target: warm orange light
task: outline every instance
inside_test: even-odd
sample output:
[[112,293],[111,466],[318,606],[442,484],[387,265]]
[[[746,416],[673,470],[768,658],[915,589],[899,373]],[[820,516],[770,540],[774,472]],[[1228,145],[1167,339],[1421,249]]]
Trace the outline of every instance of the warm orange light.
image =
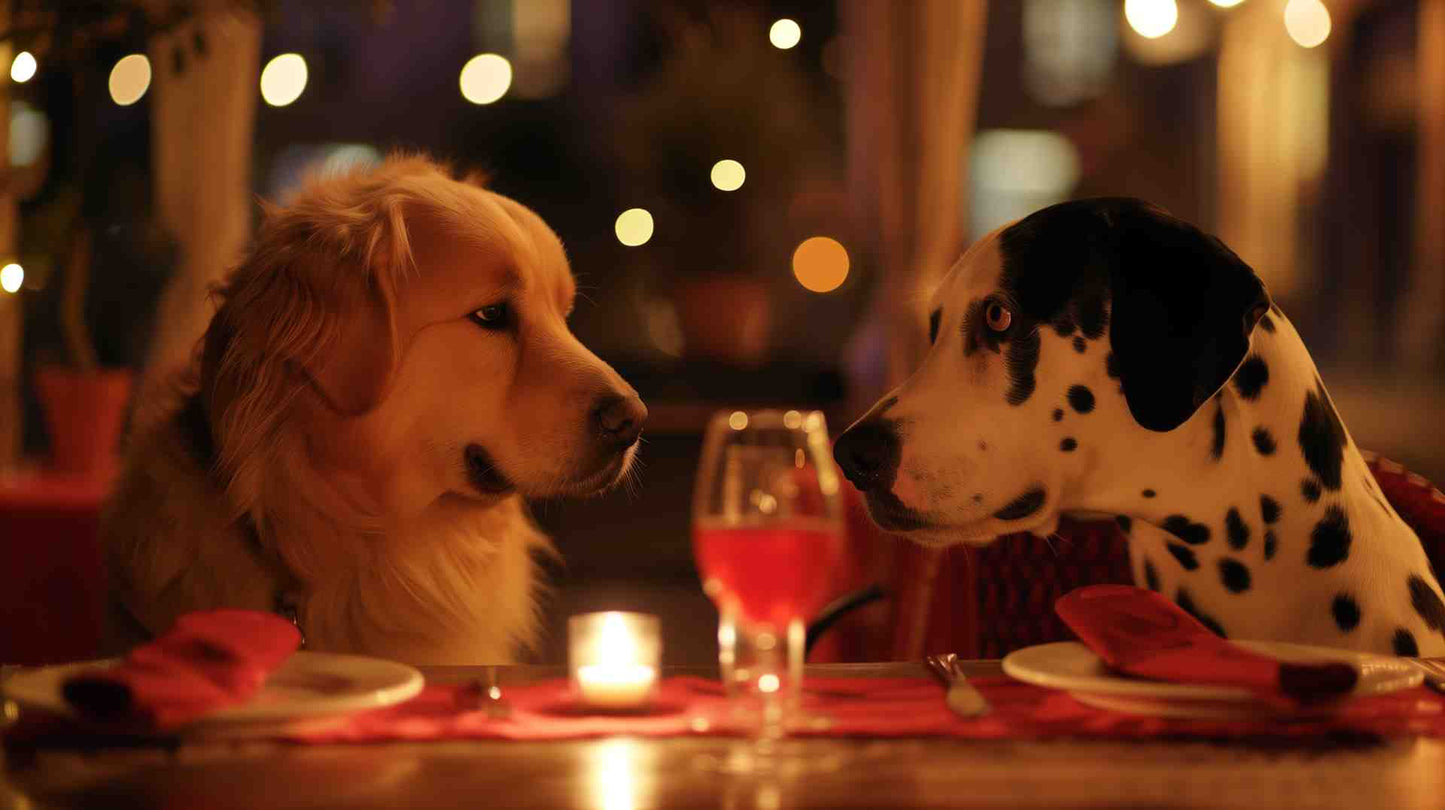
[[792,260],[793,273],[800,284],[810,291],[821,293],[833,291],[842,285],[848,275],[850,264],[846,249],[836,240],[821,235],[804,240],[795,250]]
[[113,67],[108,79],[108,88],[112,99],[118,106],[128,106],[134,104],[144,96],[152,80],[152,70],[148,59],[144,54],[134,53],[121,58]]

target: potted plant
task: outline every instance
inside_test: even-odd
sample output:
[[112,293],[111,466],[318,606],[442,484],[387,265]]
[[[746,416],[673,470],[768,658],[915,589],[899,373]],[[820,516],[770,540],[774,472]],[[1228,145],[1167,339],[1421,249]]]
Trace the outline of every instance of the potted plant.
[[[638,256],[652,271],[656,294],[669,299],[675,309],[687,357],[741,365],[757,364],[767,356],[772,323],[774,282],[786,275],[792,249],[806,234],[796,233],[795,198],[806,177],[826,174],[824,134],[816,122],[816,95],[797,66],[798,55],[769,46],[766,20],[741,8],[713,8],[700,18],[666,5],[659,12],[668,52],[642,91],[620,112],[616,140],[630,190],[658,221],[656,237]],[[741,187],[733,191],[719,190],[709,179],[713,165],[724,158],[741,162],[747,175]]]

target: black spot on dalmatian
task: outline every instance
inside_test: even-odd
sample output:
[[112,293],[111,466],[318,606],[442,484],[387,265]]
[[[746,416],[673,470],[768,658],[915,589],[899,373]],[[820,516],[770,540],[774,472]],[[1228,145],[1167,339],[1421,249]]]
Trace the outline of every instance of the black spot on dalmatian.
[[1393,637],[1392,644],[1395,655],[1406,657],[1414,657],[1418,656],[1418,647],[1414,635],[1408,630],[1404,628],[1398,628]]
[[1298,442],[1303,452],[1306,463],[1324,487],[1333,491],[1340,490],[1342,483],[1341,472],[1344,448],[1346,444],[1346,433],[1322,385],[1317,383],[1316,390],[1307,394],[1298,434]]
[[1105,367],[1108,378],[1118,379],[1120,374],[1120,370],[1118,362],[1114,354],[1112,352],[1106,355]]
[[1166,547],[1170,554],[1176,558],[1176,559],[1185,570],[1191,571],[1195,570],[1200,566],[1194,553],[1190,548],[1174,543],[1167,543]]
[[1226,517],[1227,543],[1236,550],[1241,550],[1247,545],[1250,535],[1250,531],[1236,508],[1231,507],[1228,511]]
[[1073,347],[1077,353],[1082,354],[1086,352],[1087,346],[1087,341],[1081,336],[1075,336],[1073,340]]
[[1269,379],[1269,369],[1263,358],[1256,354],[1250,356],[1240,367],[1233,378],[1234,386],[1242,398],[1249,401],[1256,400]]
[[1164,520],[1163,528],[1191,545],[1198,545],[1206,543],[1210,540],[1210,529],[1205,525],[1192,522],[1187,517],[1180,515],[1170,515]]
[[1227,638],[1227,634],[1217,621],[1199,611],[1195,605],[1190,595],[1186,589],[1180,588],[1176,595],[1175,604],[1195,618],[1208,629],[1221,637]]
[[1266,530],[1264,537],[1264,542],[1263,551],[1265,560],[1271,560],[1275,555],[1277,548],[1277,539],[1273,530]]
[[1260,319],[1259,324],[1266,332],[1273,333],[1276,331],[1276,327],[1272,319],[1269,314],[1265,314]]
[[1319,483],[1312,479],[1305,479],[1301,484],[1301,492],[1306,501],[1312,504],[1318,502],[1321,496],[1321,488]]
[[1068,313],[1063,313],[1051,322],[1051,326],[1060,337],[1066,338],[1073,334],[1076,327],[1074,322]]
[[1329,506],[1325,515],[1316,525],[1311,534],[1311,542],[1307,557],[1308,564],[1315,568],[1328,568],[1339,564],[1347,559],[1352,539],[1347,516],[1339,506]]
[[1010,387],[1005,399],[1011,405],[1020,405],[1031,396],[1036,386],[1035,372],[1039,361],[1040,338],[1037,330],[1030,330],[1015,339],[1010,340],[1006,356],[1006,367],[1010,382]]
[[1126,515],[1117,515],[1116,521],[1123,531],[1127,534],[1131,531],[1132,525],[1132,521],[1130,517]]
[[929,317],[929,341],[930,345],[935,344],[940,326],[942,313],[940,308],[932,312]]
[[1279,519],[1281,512],[1281,508],[1278,502],[1268,495],[1260,495],[1260,501],[1261,517],[1266,524],[1273,524]]
[[1411,603],[1415,610],[1423,619],[1431,630],[1440,630],[1445,627],[1445,606],[1438,595],[1422,577],[1417,574],[1412,574],[1408,579],[1408,586],[1411,597]]
[[1160,590],[1160,582],[1158,573],[1152,562],[1146,557],[1143,562],[1144,577],[1147,588],[1152,591],[1157,592]]
[[1156,497],[1156,492],[1152,489],[1144,489],[1141,494],[1145,498],[1152,498]]
[[1331,611],[1337,625],[1341,631],[1347,633],[1352,631],[1358,626],[1361,616],[1360,608],[1352,595],[1346,592],[1341,592],[1332,600]]
[[1258,453],[1264,456],[1272,455],[1275,451],[1277,446],[1275,440],[1269,430],[1264,427],[1257,427],[1252,434],[1252,441]]
[[1071,437],[1066,437],[1061,441],[1060,448],[1062,452],[1073,452],[1077,447],[1077,441]]
[[1052,415],[1053,421],[1057,422],[1061,421],[1064,415],[1064,411],[1061,409],[1055,409]]
[[1233,593],[1241,593],[1249,589],[1251,585],[1251,576],[1247,567],[1238,561],[1228,558],[1222,558],[1219,562],[1219,570],[1222,583],[1226,589]]
[[1067,398],[1070,405],[1075,411],[1081,414],[1087,414],[1095,408],[1095,399],[1093,393],[1084,385],[1074,385],[1067,391]]
[[1226,424],[1222,404],[1217,403],[1215,415],[1213,421],[1213,441],[1211,449],[1212,458],[1216,461],[1221,460],[1226,441]]
[[1034,514],[1045,504],[1046,494],[1044,488],[1036,487],[1022,494],[994,513],[995,517],[1004,520],[1019,520]]

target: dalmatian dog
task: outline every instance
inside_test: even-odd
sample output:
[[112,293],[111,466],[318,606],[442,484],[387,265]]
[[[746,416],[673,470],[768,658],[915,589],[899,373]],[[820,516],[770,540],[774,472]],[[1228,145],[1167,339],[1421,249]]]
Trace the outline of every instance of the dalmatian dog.
[[1167,596],[1220,636],[1305,643],[1409,656],[1445,654],[1445,604],[1421,543],[1384,498],[1328,396],[1307,348],[1251,268],[1218,240],[1140,200],[1113,198],[1069,202],[1046,208],[980,239],[958,260],[934,295],[929,322],[931,348],[915,373],[839,436],[834,454],[847,478],[865,494],[871,518],[881,527],[926,545],[983,544],[1019,530],[1045,536],[1055,532],[1060,515],[1115,518],[1128,537],[1135,582]]

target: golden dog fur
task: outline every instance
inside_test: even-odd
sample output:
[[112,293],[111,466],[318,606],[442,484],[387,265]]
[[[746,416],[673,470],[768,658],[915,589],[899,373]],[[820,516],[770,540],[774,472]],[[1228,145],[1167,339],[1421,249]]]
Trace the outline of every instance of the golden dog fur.
[[[424,157],[394,157],[375,169],[313,179],[284,207],[268,208],[252,250],[217,290],[219,304],[179,398],[197,397],[214,446],[213,464],[204,464],[178,413],[133,440],[122,476],[103,518],[102,539],[112,580],[112,646],[162,632],[185,611],[223,606],[272,610],[279,591],[294,597],[309,649],[369,654],[427,664],[504,663],[535,638],[538,627],[533,553],[550,547],[529,518],[522,496],[585,495],[611,486],[626,474],[636,447],[602,446],[593,430],[599,398],[624,399],[646,416],[634,390],[572,336],[565,323],[576,291],[567,259],[555,234],[531,211],[474,183],[456,180]],[[480,485],[468,463],[478,446],[508,485],[494,490]],[[497,321],[499,303],[513,322]]]

